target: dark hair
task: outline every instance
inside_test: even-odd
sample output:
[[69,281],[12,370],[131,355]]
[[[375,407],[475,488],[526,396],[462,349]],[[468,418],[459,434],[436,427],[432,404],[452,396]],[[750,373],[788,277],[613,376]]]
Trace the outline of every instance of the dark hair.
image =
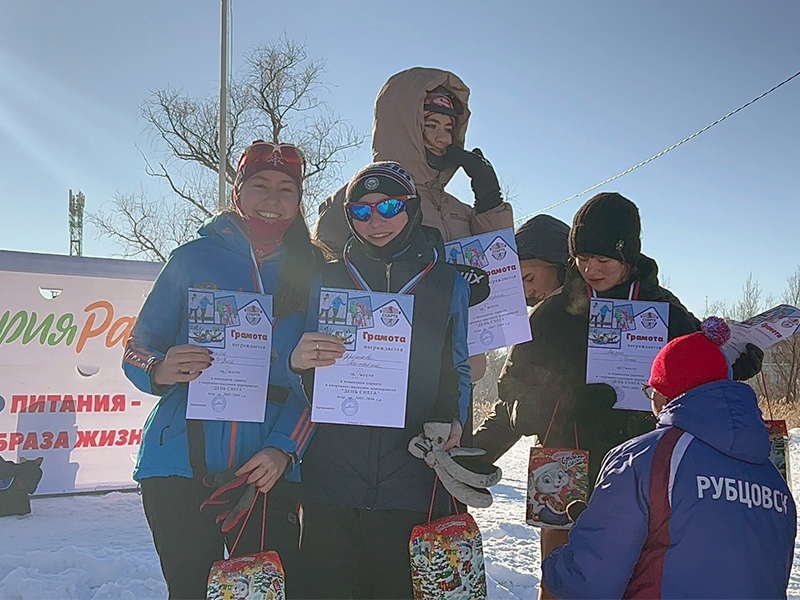
[[330,258],[331,253],[324,244],[311,238],[309,230],[305,220],[305,211],[302,202],[297,216],[284,235],[283,242],[283,256],[279,276],[278,290],[275,297],[274,310],[275,318],[282,318],[296,311],[302,311],[306,310],[312,281],[316,275],[322,262]]

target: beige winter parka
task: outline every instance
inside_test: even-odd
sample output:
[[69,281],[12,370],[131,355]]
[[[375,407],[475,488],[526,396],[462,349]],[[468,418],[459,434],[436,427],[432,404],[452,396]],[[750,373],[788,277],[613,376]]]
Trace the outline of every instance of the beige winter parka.
[[[455,74],[440,69],[416,67],[393,75],[382,88],[376,99],[372,143],[374,161],[392,160],[401,163],[413,177],[421,202],[424,225],[438,228],[445,241],[500,229],[513,227],[513,214],[511,205],[506,202],[484,213],[476,214],[472,206],[445,192],[444,188],[456,172],[457,167],[452,167],[440,172],[430,166],[426,160],[423,139],[423,127],[424,121],[423,104],[427,93],[441,86],[453,93],[463,106],[463,113],[458,117],[453,133],[453,143],[463,147],[470,114],[468,107],[469,89]],[[344,191],[343,187],[322,204],[316,230],[316,237],[339,255],[350,234],[343,208]]]

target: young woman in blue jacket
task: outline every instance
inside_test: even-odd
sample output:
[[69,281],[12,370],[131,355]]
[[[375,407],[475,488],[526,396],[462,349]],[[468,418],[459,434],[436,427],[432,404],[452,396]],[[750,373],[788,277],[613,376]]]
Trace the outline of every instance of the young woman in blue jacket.
[[[290,144],[274,144],[258,140],[245,149],[240,159],[232,194],[233,209],[222,212],[203,224],[198,238],[175,249],[154,284],[142,308],[125,351],[123,367],[128,378],[141,390],[160,397],[145,425],[133,478],[140,482],[145,512],[171,598],[204,598],[211,563],[223,558],[226,543],[229,550],[241,524],[224,535],[213,511],[198,510],[213,490],[207,487],[217,473],[249,474],[246,483],[269,495],[266,523],[266,548],[278,550],[287,573],[287,592],[292,589],[292,576],[299,551],[298,474],[295,467],[307,444],[311,430],[309,406],[299,386],[288,370],[288,357],[303,332],[309,287],[318,267],[320,253],[311,240],[300,207],[305,163],[299,150]],[[210,349],[188,344],[189,314],[203,309],[189,297],[189,287],[272,294],[274,320],[265,421],[260,423],[225,421],[196,421],[186,419],[188,385],[214,360]],[[236,549],[237,556],[260,550],[264,494],[260,494]]]

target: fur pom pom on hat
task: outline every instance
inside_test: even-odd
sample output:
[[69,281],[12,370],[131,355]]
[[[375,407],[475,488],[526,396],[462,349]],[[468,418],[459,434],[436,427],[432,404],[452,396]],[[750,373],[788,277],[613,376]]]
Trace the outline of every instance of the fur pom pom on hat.
[[652,365],[649,385],[668,399],[672,400],[694,388],[713,382],[730,378],[730,369],[727,361],[720,348],[730,337],[730,329],[723,319],[716,317],[709,317],[701,324],[701,331],[676,338],[669,342],[657,355]]
[[605,256],[634,266],[638,261],[641,249],[640,235],[641,231],[639,211],[635,204],[617,192],[603,192],[592,197],[575,214],[569,238],[569,251],[572,258],[581,255],[594,255]]

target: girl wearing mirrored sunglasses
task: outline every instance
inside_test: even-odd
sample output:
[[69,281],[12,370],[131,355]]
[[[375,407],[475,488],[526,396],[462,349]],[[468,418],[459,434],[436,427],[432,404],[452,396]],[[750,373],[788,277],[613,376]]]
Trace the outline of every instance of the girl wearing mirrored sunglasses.
[[[399,163],[382,161],[362,168],[347,185],[344,210],[351,232],[340,261],[322,266],[321,286],[413,294],[414,300],[405,428],[318,424],[303,461],[304,519],[302,550],[304,570],[315,575],[308,591],[311,598],[413,598],[408,547],[411,528],[427,520],[435,471],[407,451],[408,440],[422,431],[423,423],[436,421],[452,423],[446,449],[459,444],[470,396],[470,372],[467,356],[468,285],[451,264],[439,259],[444,251],[438,234],[421,225],[421,206],[413,180]],[[332,336],[316,333],[320,291],[311,289],[308,331],[292,354],[291,367],[309,379],[314,369],[328,366],[344,353],[344,346]],[[449,513],[450,495],[439,485],[434,512],[438,517]],[[378,552],[372,543],[381,540]]]

